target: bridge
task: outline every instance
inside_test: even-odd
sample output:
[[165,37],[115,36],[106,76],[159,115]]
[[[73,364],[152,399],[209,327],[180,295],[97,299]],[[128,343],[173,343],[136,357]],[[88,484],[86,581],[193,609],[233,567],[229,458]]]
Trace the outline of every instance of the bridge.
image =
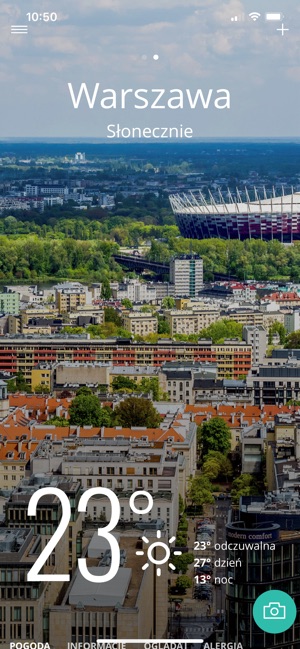
[[133,270],[139,273],[143,272],[144,270],[148,270],[154,273],[157,277],[165,280],[169,280],[169,264],[167,263],[157,262],[151,261],[143,257],[136,255],[115,254],[114,257],[115,261],[121,265],[129,270]]
[[[167,281],[169,280],[169,264],[160,262],[151,261],[143,257],[137,255],[115,254],[113,256],[117,263],[129,270],[136,271],[137,273],[141,273],[145,270],[153,271],[157,278]],[[214,273],[214,281],[235,281],[239,278],[233,275],[218,273]]]

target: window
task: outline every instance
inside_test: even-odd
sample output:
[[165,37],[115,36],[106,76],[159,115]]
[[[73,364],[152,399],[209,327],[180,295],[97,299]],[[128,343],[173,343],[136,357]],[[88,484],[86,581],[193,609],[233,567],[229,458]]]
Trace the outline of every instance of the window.
[[11,609],[12,619],[12,621],[21,621],[21,607],[15,607]]

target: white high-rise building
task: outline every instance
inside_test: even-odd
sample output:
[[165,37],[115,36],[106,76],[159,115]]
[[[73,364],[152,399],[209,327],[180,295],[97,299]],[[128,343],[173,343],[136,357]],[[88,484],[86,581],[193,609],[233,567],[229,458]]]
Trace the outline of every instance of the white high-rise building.
[[175,285],[175,297],[196,297],[203,286],[203,260],[199,256],[191,254],[192,255],[182,255],[179,257],[174,257],[170,262],[170,282]]

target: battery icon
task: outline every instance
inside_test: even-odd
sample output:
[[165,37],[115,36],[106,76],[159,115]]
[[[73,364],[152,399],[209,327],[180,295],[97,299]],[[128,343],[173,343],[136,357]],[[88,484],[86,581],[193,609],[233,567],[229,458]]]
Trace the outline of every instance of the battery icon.
[[269,21],[281,21],[283,18],[283,14],[279,13],[266,13],[265,16],[266,20]]

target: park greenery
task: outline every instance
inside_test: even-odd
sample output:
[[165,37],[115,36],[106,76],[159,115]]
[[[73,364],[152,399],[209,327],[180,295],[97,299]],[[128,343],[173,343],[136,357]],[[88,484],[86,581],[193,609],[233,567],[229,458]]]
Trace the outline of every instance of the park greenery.
[[188,498],[190,501],[192,506],[202,506],[205,504],[214,504],[214,498],[212,494],[213,486],[207,476],[203,475],[197,475],[189,479],[188,494]]
[[233,473],[233,467],[231,462],[228,457],[219,451],[208,451],[202,466],[203,475],[214,481],[218,479],[227,481],[232,477]]
[[128,427],[136,426],[134,427],[158,428],[161,422],[161,417],[151,401],[145,398],[139,397],[129,397],[118,404],[114,411],[114,424],[119,426]]
[[194,563],[194,556],[191,552],[186,552],[179,556],[175,556],[172,558],[172,562],[174,565],[176,569],[176,573],[186,574],[187,571],[190,564]]
[[231,491],[231,498],[233,504],[238,504],[241,496],[261,495],[262,491],[262,486],[257,478],[250,474],[244,473],[238,477],[233,480]]
[[[226,458],[231,446],[231,432],[229,427],[225,420],[220,417],[212,417],[209,421],[205,421],[197,430],[197,442],[199,455],[203,462],[213,457],[209,453],[213,451],[225,456]],[[220,456],[213,456],[216,461],[220,462]]]
[[18,371],[16,374],[13,378],[10,378],[7,382],[7,393],[25,392],[28,394],[32,392],[31,388],[27,382],[26,381],[24,376],[22,372]]
[[288,349],[299,349],[300,347],[300,330],[299,330],[289,334],[286,338],[285,347]]
[[[148,342],[154,344],[160,339],[171,337],[169,326],[163,315],[159,314],[148,305],[143,305],[141,312],[152,312],[154,316],[158,318],[158,333],[150,333],[144,336],[137,334],[133,335],[122,326],[122,320],[117,310],[112,307],[107,307],[104,309],[105,319],[104,323],[100,325],[89,325],[85,327],[74,327],[68,326],[64,327],[64,332],[71,334],[80,334],[89,333],[91,338],[95,338],[104,339],[111,336],[131,338],[138,342]],[[232,338],[241,340],[243,325],[231,319],[224,318],[199,331],[198,333],[186,335],[182,334],[175,334],[173,338],[179,341],[198,342],[199,338],[211,339],[214,344],[222,344],[224,340]]]
[[48,424],[57,426],[66,425],[102,427],[100,426],[110,427],[117,426],[128,427],[137,426],[135,427],[158,428],[161,422],[161,417],[150,400],[140,397],[130,397],[120,402],[114,410],[108,406],[101,406],[100,402],[97,396],[93,394],[90,388],[86,387],[82,387],[78,391],[71,404],[69,410],[69,419],[65,419],[57,416],[49,420]]
[[274,335],[277,334],[279,335],[280,343],[280,344],[284,344],[286,340],[286,330],[283,324],[275,321],[271,325],[269,329],[268,336],[268,345],[272,345]]
[[179,593],[180,594],[185,594],[187,589],[193,586],[193,581],[190,576],[185,575],[181,575],[177,577],[177,578],[175,586]]
[[12,213],[0,214],[0,280],[9,281],[17,280],[30,281],[36,279],[61,278],[104,281],[108,291],[108,279],[118,280],[124,278],[124,271],[114,260],[112,256],[121,247],[135,247],[151,244],[147,254],[150,260],[167,262],[173,255],[192,252],[200,255],[204,262],[205,279],[210,281],[215,273],[222,273],[236,278],[260,280],[283,279],[300,280],[300,242],[296,242],[291,246],[286,246],[275,240],[268,242],[257,240],[191,240],[181,237],[170,208],[167,194],[160,192],[158,196],[151,194],[146,194],[138,199],[117,195],[116,207],[110,212],[96,205],[79,212],[72,204],[47,208],[44,212],[19,210]]
[[113,411],[109,408],[103,408],[97,396],[93,394],[88,388],[83,388],[81,392],[76,395],[71,404],[69,411],[70,419],[69,421],[70,425],[83,426],[87,425],[88,426],[98,427],[105,426],[110,426],[112,422],[112,415]]
[[144,377],[138,382],[125,376],[122,375],[114,377],[111,386],[113,392],[127,393],[144,394],[152,393],[152,399],[155,401],[163,401],[168,400],[168,395],[160,390],[158,377]]

